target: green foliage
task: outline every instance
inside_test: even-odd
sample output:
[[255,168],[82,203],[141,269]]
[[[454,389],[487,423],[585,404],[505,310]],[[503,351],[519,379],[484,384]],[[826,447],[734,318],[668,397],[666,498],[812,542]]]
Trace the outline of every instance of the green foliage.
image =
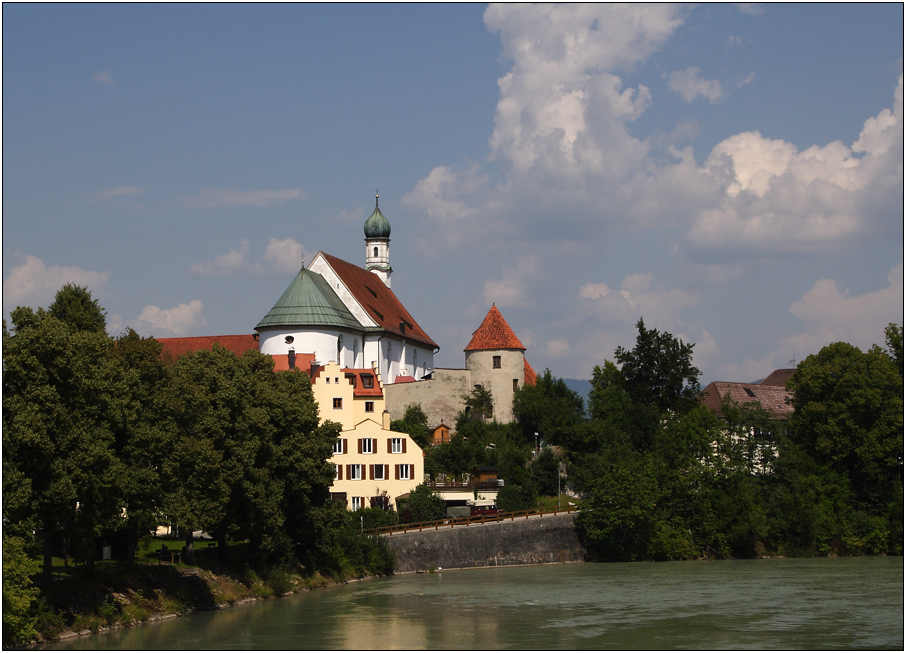
[[481,386],[477,386],[469,393],[461,396],[461,398],[465,405],[465,414],[470,420],[484,422],[488,422],[493,418],[494,402],[491,392],[487,389]]
[[584,419],[584,402],[576,393],[568,388],[563,380],[552,376],[548,368],[544,373],[538,377],[534,385],[525,385],[517,389],[513,395],[513,413],[527,444],[534,444],[534,434],[539,434],[545,441],[557,445],[571,445],[577,427]]
[[531,478],[533,483],[539,495],[550,496],[556,495],[561,488],[558,482],[559,468],[559,461],[550,448],[544,448],[531,465]]
[[31,579],[39,570],[39,564],[29,557],[22,540],[4,534],[2,562],[3,576],[3,648],[28,643],[37,637],[37,610],[39,594]]
[[903,324],[897,325],[891,322],[885,329],[885,341],[887,345],[886,352],[898,369],[902,378],[904,371],[903,344]]
[[67,325],[74,331],[83,331],[106,334],[106,313],[97,300],[92,299],[90,291],[85,287],[77,286],[73,284],[66,284],[56,293],[54,301],[48,308],[49,315]]
[[391,430],[408,434],[412,439],[421,449],[426,450],[431,443],[431,439],[432,435],[428,425],[428,417],[419,404],[408,405],[402,419],[391,422]]
[[425,485],[419,485],[416,489],[410,492],[405,504],[401,509],[400,518],[400,523],[411,523],[432,521],[445,518],[446,505],[442,498]]
[[630,351],[618,346],[614,354],[617,362],[621,364],[622,384],[633,403],[653,405],[664,411],[683,412],[696,405],[700,389],[698,379],[700,372],[692,363],[693,344],[685,344],[667,332],[659,332],[655,329],[646,329],[641,317],[637,323],[638,334],[635,347]]

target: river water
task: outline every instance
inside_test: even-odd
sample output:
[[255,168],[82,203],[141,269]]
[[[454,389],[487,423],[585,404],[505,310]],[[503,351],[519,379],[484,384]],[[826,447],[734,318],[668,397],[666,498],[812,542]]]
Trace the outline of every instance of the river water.
[[530,649],[904,649],[903,557],[843,558],[559,565],[446,571],[370,580],[64,642],[55,649],[151,649],[160,650],[235,649],[275,650],[288,649]]

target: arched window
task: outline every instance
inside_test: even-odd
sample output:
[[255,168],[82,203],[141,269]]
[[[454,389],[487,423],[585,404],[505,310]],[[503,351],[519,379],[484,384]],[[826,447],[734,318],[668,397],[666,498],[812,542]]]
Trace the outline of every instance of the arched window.
[[359,343],[358,339],[356,338],[353,343],[353,359],[352,366],[356,368],[361,367],[358,361]]
[[343,362],[341,357],[343,348],[343,337],[344,336],[340,335],[337,341],[337,356],[336,360],[338,365],[343,368]]
[[374,247],[373,250],[373,255],[375,258],[379,256],[378,251],[378,247]]

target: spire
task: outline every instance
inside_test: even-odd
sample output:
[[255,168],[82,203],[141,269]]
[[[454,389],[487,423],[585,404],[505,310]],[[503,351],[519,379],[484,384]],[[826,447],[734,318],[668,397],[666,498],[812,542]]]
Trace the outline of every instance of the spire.
[[463,351],[509,349],[516,349],[524,351],[524,347],[494,304],[479,327],[473,334],[472,339]]

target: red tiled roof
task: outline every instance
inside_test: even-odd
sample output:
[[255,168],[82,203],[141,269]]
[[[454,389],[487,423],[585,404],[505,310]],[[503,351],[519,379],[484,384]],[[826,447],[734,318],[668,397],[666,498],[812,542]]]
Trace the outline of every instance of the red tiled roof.
[[741,404],[756,402],[779,419],[786,419],[790,417],[794,408],[786,401],[791,395],[783,386],[726,382],[712,382],[702,391],[701,400],[704,405],[719,417],[723,417],[721,409],[721,403],[724,397],[729,396],[736,402]]
[[323,256],[357,300],[379,326],[388,332],[421,342],[434,348],[439,347],[419,326],[390,289],[373,273],[336,257],[322,252]]
[[[380,385],[375,377],[374,370],[370,369],[363,369],[343,368],[344,376],[347,378],[351,376],[355,377],[354,386],[354,396],[362,396],[383,397]],[[372,388],[366,388],[362,378],[364,376],[371,377]]]
[[240,355],[251,349],[258,350],[258,342],[253,335],[227,335],[221,336],[183,337],[171,338],[156,338],[161,343],[162,347],[161,357],[165,360],[174,360],[184,354],[196,351],[211,349],[216,342],[222,347]]
[[512,349],[526,350],[494,304],[477,330],[473,333],[470,341],[464,351]]
[[394,383],[409,383],[416,382],[415,378],[409,375],[404,375],[402,376],[397,376]]
[[779,369],[775,370],[767,377],[761,381],[760,385],[765,386],[776,386],[785,387],[787,382],[795,372],[795,368],[790,368],[786,369]]
[[524,381],[525,385],[535,385],[537,377],[537,375],[527,360],[528,359],[524,359]]
[[[315,355],[308,353],[297,353],[295,357],[295,368],[303,371],[309,374],[311,367],[311,363],[315,361]],[[271,354],[271,358],[275,361],[274,372],[289,371],[289,358],[288,354]]]

